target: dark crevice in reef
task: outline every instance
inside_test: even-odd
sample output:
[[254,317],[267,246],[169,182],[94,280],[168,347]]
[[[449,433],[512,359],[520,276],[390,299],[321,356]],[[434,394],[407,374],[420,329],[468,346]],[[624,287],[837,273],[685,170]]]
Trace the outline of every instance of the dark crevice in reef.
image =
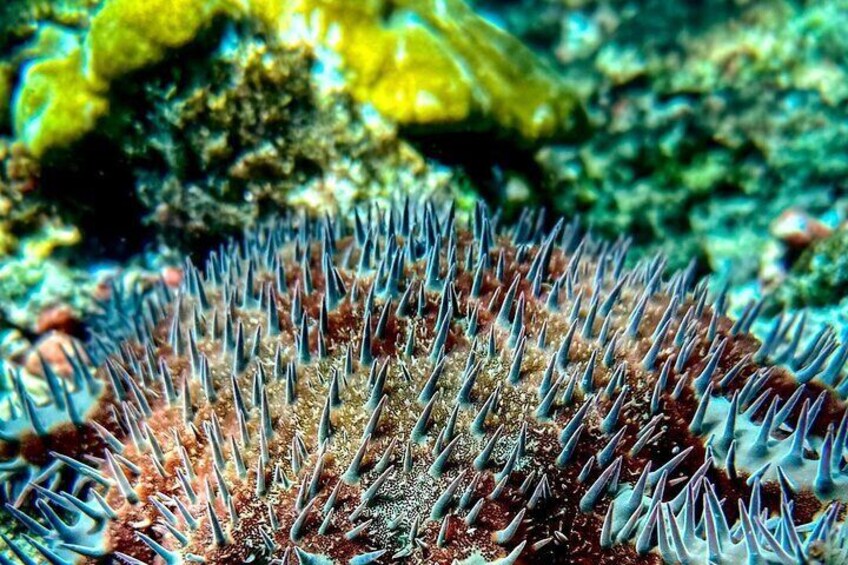
[[[113,109],[91,134],[65,148],[49,152],[42,160],[41,182],[39,198],[51,214],[79,227],[83,235],[82,244],[69,259],[82,264],[98,260],[126,261],[144,251],[147,246],[155,243],[162,230],[153,223],[144,221],[151,209],[139,198],[135,156],[128,153],[122,144],[133,128],[136,120],[150,110],[146,106],[139,112],[138,107],[145,99],[145,88],[160,76],[179,77],[191,75],[188,62],[195,61],[192,65],[200,67],[218,45],[223,32],[223,21],[214,25],[195,42],[171,54],[159,64],[130,75],[116,85],[110,93],[110,105]],[[184,249],[203,255],[220,242],[220,235],[196,242],[194,247]]]
[[[439,163],[458,169],[486,200],[494,207],[504,207],[505,219],[514,219],[521,210],[506,206],[505,175],[508,173],[520,175],[530,186],[538,186],[544,181],[544,172],[534,158],[534,148],[519,145],[515,139],[502,137],[491,131],[470,130],[463,132],[441,132],[407,128],[402,131],[402,135],[425,156]],[[527,201],[522,201],[522,206],[526,205]]]
[[92,258],[118,260],[127,259],[143,249],[145,242],[150,242],[153,230],[140,225],[143,208],[134,193],[134,181],[129,169],[114,145],[108,139],[98,136],[90,136],[65,152],[48,156],[44,161],[41,180],[41,197],[56,216],[69,220],[80,229],[83,235],[82,246],[74,256],[75,260],[85,263]]

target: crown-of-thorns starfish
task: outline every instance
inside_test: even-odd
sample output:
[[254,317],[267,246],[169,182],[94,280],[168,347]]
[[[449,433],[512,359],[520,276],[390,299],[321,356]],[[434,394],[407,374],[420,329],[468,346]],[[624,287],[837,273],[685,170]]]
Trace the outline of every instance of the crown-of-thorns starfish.
[[[628,241],[602,242],[561,221],[545,232],[545,215],[528,212],[507,230],[481,206],[461,228],[453,210],[407,203],[397,208],[354,213],[351,222],[293,214],[211,254],[202,272],[188,260],[177,292],[159,284],[143,296],[114,291],[103,328],[86,350],[70,353],[75,376],[66,380],[45,369],[51,400],[41,405],[17,382],[1,432],[6,442],[6,509],[27,534],[5,542],[22,563],[265,563],[605,563],[800,563],[825,558],[844,564],[848,551],[840,502],[848,494],[845,454],[848,424],[841,399],[848,391],[846,338],[827,328],[806,339],[804,315],[777,320],[763,344],[749,334],[762,303],[752,303],[735,322],[724,316],[725,293],[708,296],[707,283],[693,281],[693,268],[666,276],[661,256],[624,267]],[[100,360],[90,371],[85,358]]]

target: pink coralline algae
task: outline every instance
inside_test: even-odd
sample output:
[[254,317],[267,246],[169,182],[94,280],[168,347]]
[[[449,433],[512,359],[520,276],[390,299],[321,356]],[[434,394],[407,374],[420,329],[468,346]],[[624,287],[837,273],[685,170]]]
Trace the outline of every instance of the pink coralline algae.
[[452,207],[408,203],[384,211],[373,206],[346,219],[292,213],[212,253],[201,270],[186,260],[179,288],[160,283],[142,293],[114,290],[90,344],[67,353],[73,374],[66,378],[45,367],[49,399],[36,400],[17,379],[2,426],[6,510],[25,533],[6,540],[9,562],[166,564],[483,563],[845,563],[848,552],[841,504],[848,496],[845,450],[848,428],[843,398],[848,392],[846,336],[826,327],[809,337],[803,315],[779,317],[762,343],[749,333],[763,303],[751,303],[735,322],[724,315],[726,296],[695,280],[693,268],[667,275],[662,256],[626,265],[628,239],[606,243],[561,220],[547,231],[545,214],[529,211],[508,228],[481,206],[461,221]]

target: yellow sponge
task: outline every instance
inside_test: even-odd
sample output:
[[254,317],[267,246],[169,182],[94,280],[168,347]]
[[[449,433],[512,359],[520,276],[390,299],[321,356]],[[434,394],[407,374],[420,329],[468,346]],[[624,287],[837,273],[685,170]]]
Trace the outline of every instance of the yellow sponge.
[[15,100],[15,125],[19,136],[36,156],[51,148],[64,146],[90,131],[108,110],[109,85],[120,77],[160,61],[169,50],[188,44],[216,16],[253,19],[273,37],[295,22],[307,28],[309,36],[338,55],[352,95],[399,123],[467,127],[498,127],[529,140],[582,132],[586,127],[585,115],[577,98],[545,64],[514,37],[485,21],[461,0],[106,0],[82,41],[82,49],[38,60],[25,72]]

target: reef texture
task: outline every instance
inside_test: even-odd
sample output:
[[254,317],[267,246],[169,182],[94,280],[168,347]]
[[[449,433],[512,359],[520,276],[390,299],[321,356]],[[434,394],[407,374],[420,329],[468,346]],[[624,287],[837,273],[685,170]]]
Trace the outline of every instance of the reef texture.
[[449,209],[408,205],[354,214],[353,221],[290,215],[212,253],[201,272],[189,260],[178,291],[159,283],[143,295],[114,288],[90,347],[67,351],[72,373],[65,379],[44,366],[49,399],[39,404],[18,382],[2,424],[5,509],[28,533],[4,542],[22,563],[96,563],[108,555],[126,563],[296,563],[381,563],[403,558],[412,563],[654,563],[665,562],[844,563],[848,549],[840,513],[848,482],[844,455],[848,426],[844,405],[848,342],[827,327],[803,343],[804,318],[780,320],[763,344],[748,334],[761,306],[754,302],[735,323],[724,316],[725,294],[708,299],[707,284],[694,282],[691,268],[665,277],[662,256],[624,268],[629,241],[602,242],[561,221],[546,233],[544,214],[526,213],[508,230],[479,206],[465,229]]
[[844,222],[848,195],[844,179],[848,176],[848,122],[842,109],[848,96],[848,44],[842,31],[848,23],[845,0],[737,2],[717,0],[673,4],[656,0],[594,1],[522,0],[515,2],[480,0],[474,3],[525,42],[559,63],[558,70],[583,95],[596,132],[582,145],[549,145],[535,154],[545,182],[533,183],[532,198],[567,216],[578,213],[610,238],[623,231],[634,237],[634,251],[652,253],[662,248],[673,266],[682,268],[695,255],[716,272],[733,276],[735,282],[755,279],[767,260],[771,263],[769,225],[788,208],[796,207],[815,217],[827,213]]
[[[164,241],[186,248],[200,240],[220,241],[223,234],[237,234],[271,211],[298,205],[313,210],[351,210],[358,202],[388,202],[392,195],[448,193],[456,184],[452,174],[429,163],[409,145],[398,139],[396,127],[353,102],[345,92],[321,89],[320,80],[311,71],[316,62],[312,49],[284,47],[232,26],[203,65],[175,62],[145,81],[142,91],[129,87],[126,98],[134,101],[118,111],[125,126],[107,135],[120,160],[128,165],[136,184],[135,195],[147,213],[147,222]],[[463,199],[462,208],[471,206]]]
[[848,229],[842,227],[826,237],[813,243],[803,252],[777,290],[777,297],[787,305],[798,307],[837,304],[848,295],[848,248]]
[[87,24],[90,9],[97,5],[101,0],[10,0],[0,5],[0,52],[6,53],[11,47],[21,44],[36,34],[39,26],[48,23],[52,23],[72,27],[81,27]]
[[39,165],[28,153],[21,143],[13,143],[0,136],[0,219],[0,254],[9,253],[16,245],[16,232],[32,224],[42,213],[41,207],[28,199],[28,195],[38,188],[40,169]]
[[65,147],[94,129],[99,119],[109,114],[111,89],[121,78],[159,62],[175,49],[189,45],[217,19],[248,20],[261,27],[271,38],[286,37],[321,48],[326,67],[341,67],[350,81],[352,95],[400,123],[435,125],[493,125],[531,140],[586,131],[585,116],[576,98],[549,68],[513,37],[484,21],[459,0],[386,0],[355,4],[337,0],[248,0],[240,3],[223,0],[107,0],[92,17],[89,28],[38,54],[24,69],[15,96],[14,123],[16,134],[39,156],[50,149]]

